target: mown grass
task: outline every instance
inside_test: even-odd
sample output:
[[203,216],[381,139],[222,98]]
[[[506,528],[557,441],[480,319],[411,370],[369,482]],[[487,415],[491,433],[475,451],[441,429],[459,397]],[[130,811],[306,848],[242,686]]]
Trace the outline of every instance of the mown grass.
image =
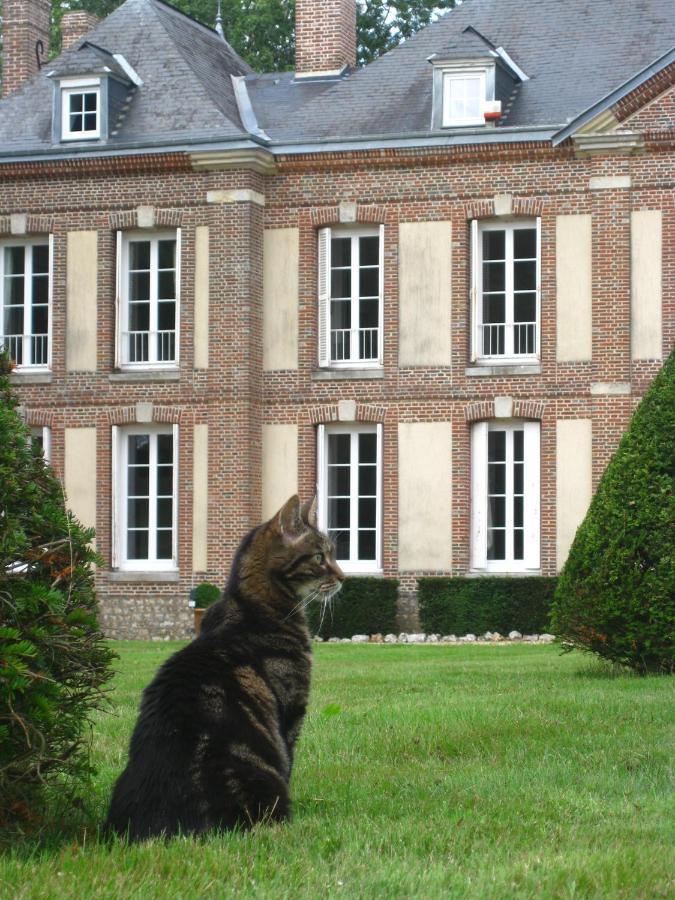
[[646,898],[674,895],[673,815],[669,765],[673,757],[673,680],[666,677],[639,678],[605,669],[577,655],[561,657],[554,647],[318,646],[311,707],[301,740],[293,780],[295,819],[289,826],[260,827],[252,832],[129,846],[98,844],[94,826],[103,816],[113,781],[122,768],[141,689],[174,645],[122,644],[111,712],[97,715],[93,747],[99,771],[89,805],[90,828],[74,839],[66,823],[38,845],[18,845],[0,855],[0,897],[196,898],[209,897],[311,898],[561,897]]

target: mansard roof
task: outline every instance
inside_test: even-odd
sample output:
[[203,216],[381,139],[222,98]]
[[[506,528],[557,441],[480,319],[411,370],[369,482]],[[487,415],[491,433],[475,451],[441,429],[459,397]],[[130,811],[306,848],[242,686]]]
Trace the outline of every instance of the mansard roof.
[[[125,149],[203,147],[239,142],[266,144],[281,151],[354,143],[369,146],[388,141],[458,143],[509,140],[551,140],[600,103],[671,57],[666,56],[675,45],[675,8],[671,0],[511,0],[467,0],[410,39],[366,67],[332,79],[296,79],[293,73],[255,74],[219,35],[160,0],[128,0],[87,35],[87,41],[102,53],[121,55],[141,79],[119,131],[105,143],[106,152]],[[502,50],[525,79],[518,79],[497,127],[477,126],[432,130],[433,60],[478,60]],[[95,143],[83,148],[53,144],[51,131],[52,89],[49,73],[75,72],[83,59],[82,41],[0,103],[0,157],[97,151]]]

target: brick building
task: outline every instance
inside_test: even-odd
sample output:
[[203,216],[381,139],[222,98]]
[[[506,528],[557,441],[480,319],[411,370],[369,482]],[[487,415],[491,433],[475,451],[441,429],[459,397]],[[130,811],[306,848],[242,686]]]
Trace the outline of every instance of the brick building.
[[49,0],[4,0],[4,99],[0,104],[0,335],[18,364],[13,376],[27,421],[63,477],[70,505],[85,523],[95,525],[103,564],[96,576],[106,630],[113,636],[185,636],[189,631],[188,590],[202,579],[223,582],[240,536],[296,490],[307,498],[318,484],[322,524],[333,533],[345,570],[400,578],[402,624],[414,617],[415,580],[422,574],[554,574],[561,565],[596,484],[636,405],[673,344],[675,292],[673,157],[675,114],[675,16],[668,0],[539,0],[470,0],[363,70],[355,68],[355,0],[297,0],[297,72],[255,75],[220,36],[158,0],[128,0],[100,24],[81,13],[68,14],[62,56],[44,63],[49,30]]

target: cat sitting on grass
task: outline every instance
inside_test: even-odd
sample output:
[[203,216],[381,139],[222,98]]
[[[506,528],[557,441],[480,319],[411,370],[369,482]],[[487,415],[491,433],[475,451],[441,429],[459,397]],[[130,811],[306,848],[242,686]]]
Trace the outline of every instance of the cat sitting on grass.
[[345,576],[334,559],[331,541],[317,529],[315,503],[302,505],[294,495],[271,520],[248,533],[239,547],[223,597],[205,615],[200,636],[170,658],[143,693],[139,717],[130,742],[128,764],[114,788],[105,830],[133,840],[251,826],[256,822],[289,820],[291,813],[289,786],[294,750],[306,710],[310,685],[311,645],[303,609],[315,598],[327,604],[340,588]]

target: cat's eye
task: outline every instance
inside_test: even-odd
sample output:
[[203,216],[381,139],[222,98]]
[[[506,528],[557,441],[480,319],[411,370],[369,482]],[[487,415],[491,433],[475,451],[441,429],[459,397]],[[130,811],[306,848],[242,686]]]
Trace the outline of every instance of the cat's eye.
[[317,552],[314,557],[314,561],[319,564],[323,563],[324,561],[324,554],[321,552]]

